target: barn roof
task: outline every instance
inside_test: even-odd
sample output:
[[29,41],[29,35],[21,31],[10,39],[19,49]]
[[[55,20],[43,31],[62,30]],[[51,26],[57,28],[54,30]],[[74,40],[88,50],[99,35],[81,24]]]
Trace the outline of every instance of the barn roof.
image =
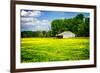
[[65,31],[61,33],[56,35],[56,36],[60,36],[66,34],[70,34],[68,35],[72,34],[76,35],[70,31]]

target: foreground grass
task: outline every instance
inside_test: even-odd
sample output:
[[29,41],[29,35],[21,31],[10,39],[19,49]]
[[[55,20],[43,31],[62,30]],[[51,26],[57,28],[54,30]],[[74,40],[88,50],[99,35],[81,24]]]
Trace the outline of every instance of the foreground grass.
[[76,60],[84,60],[89,59],[89,38],[71,38],[65,39],[49,38],[22,38],[21,41],[21,62],[41,62],[56,61],[61,61]]

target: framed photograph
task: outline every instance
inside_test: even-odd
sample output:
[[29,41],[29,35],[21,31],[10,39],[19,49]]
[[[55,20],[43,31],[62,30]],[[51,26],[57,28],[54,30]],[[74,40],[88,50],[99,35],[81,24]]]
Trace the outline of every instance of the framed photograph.
[[66,69],[79,68],[96,67],[96,6],[90,5],[84,5],[68,4],[52,3],[24,1],[11,1],[11,72],[17,72],[36,71],[49,70]]

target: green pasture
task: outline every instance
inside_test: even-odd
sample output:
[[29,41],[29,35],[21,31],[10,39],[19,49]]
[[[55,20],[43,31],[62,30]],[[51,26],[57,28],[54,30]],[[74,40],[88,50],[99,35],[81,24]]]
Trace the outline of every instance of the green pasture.
[[85,60],[89,59],[89,38],[84,38],[80,37],[82,38],[69,38],[65,39],[61,38],[63,39],[53,38],[21,38],[21,62],[41,62],[56,61],[62,61],[77,60]]

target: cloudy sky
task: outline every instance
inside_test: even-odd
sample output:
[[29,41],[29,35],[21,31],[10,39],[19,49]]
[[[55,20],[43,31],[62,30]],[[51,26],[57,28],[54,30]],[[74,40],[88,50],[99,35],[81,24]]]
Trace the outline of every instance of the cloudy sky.
[[[51,30],[51,22],[55,19],[70,18],[74,17],[78,14],[80,13],[78,12],[67,12],[53,11],[42,11],[28,10],[23,10],[23,8],[20,12],[21,16],[21,31],[47,31]],[[89,13],[82,13],[86,16],[89,16]]]

